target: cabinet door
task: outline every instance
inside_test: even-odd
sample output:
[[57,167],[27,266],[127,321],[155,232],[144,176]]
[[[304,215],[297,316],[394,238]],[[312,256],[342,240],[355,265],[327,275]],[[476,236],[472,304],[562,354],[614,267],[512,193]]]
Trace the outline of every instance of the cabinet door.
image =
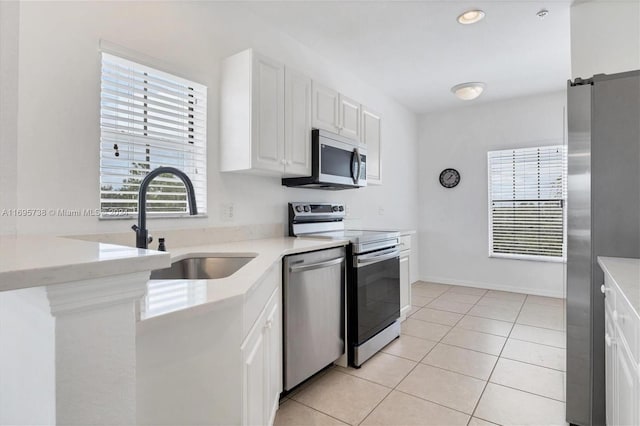
[[615,381],[616,390],[615,397],[615,405],[616,407],[613,421],[615,425],[638,425],[638,372],[636,367],[630,357],[628,350],[620,340],[616,350]]
[[251,334],[242,352],[243,356],[243,425],[265,425],[267,420],[266,414],[268,404],[265,396],[266,385],[265,381],[267,368],[267,343],[263,329],[261,327]]
[[265,419],[272,425],[279,405],[279,400],[282,389],[282,324],[281,319],[282,315],[279,292],[276,292],[272,302],[270,306],[265,328],[265,336],[268,343],[267,354],[267,368],[265,372],[267,384],[265,397],[266,401],[266,407]]
[[406,250],[401,252],[400,259],[400,292],[401,314],[404,317],[410,309],[410,290],[411,292],[410,283],[410,251]]
[[606,410],[606,421],[607,425],[614,425],[614,416],[616,396],[615,395],[615,382],[616,344],[614,327],[608,307],[605,310],[605,380]]
[[367,184],[382,184],[381,174],[381,120],[380,115],[364,106],[362,108],[362,141],[367,147]]
[[266,171],[283,172],[284,166],[284,65],[263,56],[255,54],[253,62],[252,107],[253,112],[252,125],[252,146],[253,168]]
[[338,113],[339,107],[339,96],[338,92],[334,90],[321,85],[314,81],[312,84],[312,97],[313,101],[312,108],[312,124],[314,128],[322,129],[338,133],[339,129]]
[[289,177],[298,176],[311,176],[311,108],[312,104],[311,93],[311,79],[304,75],[286,67],[285,74],[285,161],[285,175]]
[[340,134],[344,136],[360,142],[361,138],[361,105],[353,100],[341,94],[339,96],[339,122]]

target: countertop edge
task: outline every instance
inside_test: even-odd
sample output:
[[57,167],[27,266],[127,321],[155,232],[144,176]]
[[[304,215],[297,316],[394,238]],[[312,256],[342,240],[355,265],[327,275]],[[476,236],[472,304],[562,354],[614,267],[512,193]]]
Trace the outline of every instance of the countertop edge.
[[619,289],[621,294],[625,299],[627,303],[633,310],[639,321],[640,319],[640,303],[632,303],[629,297],[628,291],[624,291],[631,286],[626,282],[629,280],[635,280],[634,282],[638,288],[638,291],[640,295],[640,273],[635,277],[620,277],[619,271],[615,271],[609,263],[612,261],[620,263],[625,263],[630,266],[636,265],[636,266],[640,265],[640,259],[632,258],[609,257],[603,256],[598,256],[597,260],[604,273],[609,275],[615,284]]
[[[148,250],[144,250],[118,245],[74,240],[63,237],[51,237],[35,238],[31,236],[5,237],[1,241],[3,252],[14,259],[6,260],[5,270],[0,272],[0,292],[55,285],[80,281],[154,270],[169,266],[170,262],[170,254]],[[58,258],[53,263],[48,258],[46,250],[57,251]],[[20,260],[33,253],[32,267]],[[108,254],[121,249],[122,255],[109,258]],[[59,255],[69,248],[69,255]]]
[[[258,271],[237,275],[233,274],[227,278],[206,280],[184,280],[185,282],[190,281],[208,282],[213,285],[229,287],[233,289],[222,297],[163,313],[146,317],[141,316],[138,320],[139,324],[145,323],[145,327],[157,322],[161,323],[167,320],[185,318],[198,314],[217,309],[221,304],[226,304],[232,301],[245,300],[254,291],[275,265],[281,262],[284,257],[297,254],[345,246],[349,244],[350,240],[334,240],[297,237],[294,240],[311,244],[304,247],[297,247],[283,248],[276,253],[266,254],[258,254],[257,259],[261,256],[269,256],[270,258],[260,260],[264,263]],[[235,246],[252,242],[263,243],[273,239],[269,239],[238,241],[230,243],[220,243],[204,246],[182,247],[174,251],[175,254],[171,256],[171,260],[178,260],[196,254],[222,254],[221,246],[229,246],[228,253],[239,253],[233,251]],[[246,285],[234,285],[234,282],[247,280]],[[240,252],[248,253],[252,250],[241,250]]]

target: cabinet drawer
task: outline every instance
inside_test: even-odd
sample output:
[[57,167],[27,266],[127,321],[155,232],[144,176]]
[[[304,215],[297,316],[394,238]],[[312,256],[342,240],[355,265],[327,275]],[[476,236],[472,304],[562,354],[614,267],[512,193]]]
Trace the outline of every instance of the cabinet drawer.
[[243,314],[243,338],[246,337],[252,327],[275,289],[278,288],[281,281],[281,271],[279,264],[273,266],[263,279],[249,292],[246,296]]
[[639,345],[640,321],[624,296],[616,292],[615,301],[615,309],[613,313],[613,318],[617,327],[618,339],[624,339],[627,345],[633,360],[637,363],[640,358],[639,353]]
[[400,236],[399,241],[399,249],[402,250],[410,250],[411,248],[411,235],[403,235],[405,236]]

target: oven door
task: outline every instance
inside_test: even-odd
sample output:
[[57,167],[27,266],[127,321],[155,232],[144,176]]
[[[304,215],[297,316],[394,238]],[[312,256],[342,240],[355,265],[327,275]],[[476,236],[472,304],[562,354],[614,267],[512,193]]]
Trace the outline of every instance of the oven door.
[[396,248],[391,248],[370,253],[353,256],[353,279],[351,291],[351,309],[349,314],[356,317],[348,319],[351,323],[349,340],[356,346],[360,345],[387,327],[400,317],[400,284],[399,257],[400,251]]

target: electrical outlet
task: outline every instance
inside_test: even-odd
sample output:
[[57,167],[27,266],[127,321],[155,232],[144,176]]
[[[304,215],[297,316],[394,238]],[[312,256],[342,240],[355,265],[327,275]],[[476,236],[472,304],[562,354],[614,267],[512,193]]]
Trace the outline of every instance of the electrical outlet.
[[221,220],[224,222],[230,222],[234,220],[235,214],[235,207],[233,203],[226,203],[221,205]]
[[378,210],[378,214],[381,216],[383,216],[385,212],[385,211],[383,207],[379,207]]
[[350,217],[351,215],[351,210],[349,205],[347,204],[345,204],[345,217]]

